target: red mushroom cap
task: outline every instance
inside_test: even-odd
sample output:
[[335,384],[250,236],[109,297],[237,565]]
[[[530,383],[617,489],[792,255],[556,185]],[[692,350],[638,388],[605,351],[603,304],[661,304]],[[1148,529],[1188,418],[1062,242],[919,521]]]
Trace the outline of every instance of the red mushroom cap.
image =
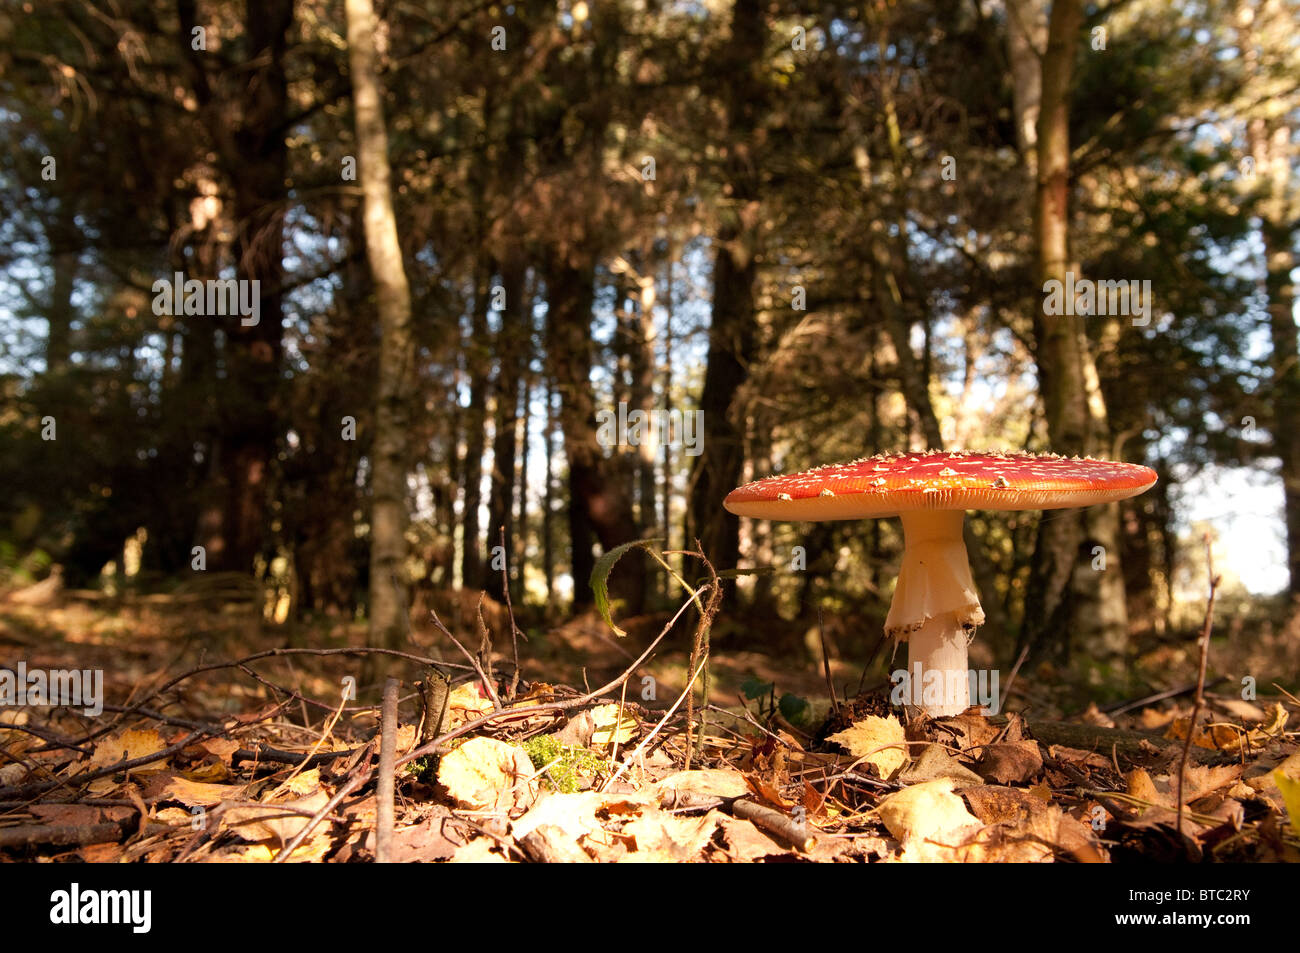
[[725,509],[740,516],[798,521],[817,521],[894,516],[908,510],[1029,510],[1079,507],[1124,499],[1140,494],[1155,483],[1158,475],[1146,466],[1085,458],[1019,453],[924,452],[883,454],[843,464],[825,466],[794,474],[768,477],[734,489],[724,500]]

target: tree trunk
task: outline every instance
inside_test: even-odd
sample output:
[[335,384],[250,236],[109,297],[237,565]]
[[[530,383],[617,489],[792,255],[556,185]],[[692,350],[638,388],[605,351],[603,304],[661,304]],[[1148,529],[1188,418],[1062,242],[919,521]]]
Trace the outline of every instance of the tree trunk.
[[487,399],[490,377],[491,358],[487,314],[493,269],[488,263],[482,269],[477,282],[470,337],[465,347],[470,383],[469,405],[464,416],[466,449],[461,469],[463,484],[463,506],[462,517],[463,547],[461,581],[463,588],[481,589],[484,583],[483,556],[479,512],[482,496],[483,459],[486,441]]
[[259,323],[245,328],[239,318],[227,318],[227,383],[221,392],[225,400],[221,436],[227,490],[225,567],[247,573],[266,544],[271,471],[277,448],[282,346],[283,216],[286,202],[288,86],[284,63],[294,14],[293,0],[248,0],[245,24],[249,66],[253,69],[245,88],[241,123],[233,134],[238,162],[227,170],[234,187],[234,209],[239,231],[236,240],[237,274],[244,280],[261,282]]
[[[1122,592],[1115,588],[1122,583],[1116,509],[1088,516],[1077,510],[1053,511],[1040,521],[1025,604],[1025,616],[1020,642],[1040,657],[1051,642],[1058,655],[1068,656],[1070,637],[1081,608],[1102,647],[1121,650],[1128,634]],[[1035,177],[1034,231],[1040,287],[1051,279],[1064,283],[1069,266],[1069,110],[1074,61],[1083,19],[1079,0],[1057,0],[1052,4],[1041,68],[1039,111],[1035,127],[1034,158],[1026,163]],[[1094,385],[1096,372],[1078,318],[1069,314],[1046,316],[1040,302],[1033,309],[1035,356],[1051,449],[1064,455],[1087,455],[1107,439],[1105,410]],[[1016,100],[1019,130],[1032,106],[1032,88]],[[1103,573],[1094,569],[1094,546],[1101,545],[1107,565]],[[1016,7],[1026,20],[1034,19],[1023,2]],[[1027,42],[1022,55],[1034,55]],[[1032,36],[1033,24],[1022,23]]]
[[[594,396],[590,379],[592,364],[590,331],[594,293],[594,266],[589,260],[577,265],[561,260],[551,261],[548,285],[547,353],[561,401],[560,422],[568,465],[568,516],[575,609],[592,603],[590,578],[594,565],[593,543],[598,541],[605,551],[636,537],[631,495],[604,456],[598,443]],[[644,600],[645,573],[631,569],[639,564],[626,558],[617,564],[610,584],[614,596],[625,600],[629,611],[638,612]]]
[[399,649],[403,644],[406,630],[404,563],[408,552],[405,534],[408,525],[407,488],[408,453],[407,436],[414,366],[410,295],[392,203],[388,149],[375,40],[377,21],[371,0],[346,0],[347,34],[359,158],[359,176],[365,204],[364,218],[367,256],[373,280],[380,328],[379,370],[371,464],[370,645]]
[[731,190],[716,239],[712,317],[706,371],[699,405],[709,429],[701,454],[695,458],[691,479],[687,547],[693,547],[695,537],[717,569],[735,568],[739,557],[739,519],[722,508],[722,500],[738,483],[744,460],[743,408],[734,406],[738,392],[747,381],[756,346],[756,322],[754,290],[760,206],[753,133],[762,108],[763,90],[759,75],[764,63],[765,28],[762,4],[755,0],[734,0],[729,50],[732,60],[722,82],[728,147],[727,181]]
[[1294,596],[1300,596],[1300,359],[1295,318],[1295,290],[1290,277],[1298,263],[1294,249],[1296,226],[1294,215],[1289,212],[1288,189],[1291,184],[1292,149],[1289,126],[1257,117],[1249,123],[1248,136],[1258,175],[1262,177],[1261,229],[1265,261],[1265,289],[1272,349],[1270,360],[1274,413],[1272,430],[1274,451],[1280,460],[1283,485],[1289,591]]
[[[519,398],[526,367],[528,340],[531,328],[530,306],[524,299],[525,271],[522,255],[505,264],[502,275],[505,303],[498,340],[495,431],[490,486],[487,550],[491,551],[500,544],[501,528],[505,531],[506,565],[513,579],[517,571],[515,561],[520,551],[516,541],[514,521],[514,493],[516,485],[516,462],[518,443]],[[496,586],[489,581],[489,587],[496,591]]]

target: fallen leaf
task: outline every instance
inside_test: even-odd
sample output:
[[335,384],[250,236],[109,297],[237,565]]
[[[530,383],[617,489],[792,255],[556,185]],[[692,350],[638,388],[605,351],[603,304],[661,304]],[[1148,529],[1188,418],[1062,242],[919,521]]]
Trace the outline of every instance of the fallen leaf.
[[237,742],[231,739],[219,738],[210,738],[198,742],[197,746],[209,754],[217,758],[226,765],[230,765],[233,755],[242,746]]
[[162,788],[158,795],[162,799],[178,801],[188,807],[201,806],[212,806],[227,800],[237,800],[244,794],[245,786],[212,784],[190,780],[180,776],[173,776]]
[[457,849],[450,859],[449,863],[508,863],[507,859],[494,849],[497,845],[492,839],[485,837],[480,837]]
[[634,848],[625,859],[631,862],[688,862],[701,859],[701,855],[716,829],[720,814],[716,809],[698,817],[677,816],[663,811],[655,810],[645,812],[623,827],[622,834],[634,839]]
[[297,796],[306,796],[320,787],[320,768],[313,768],[302,772],[291,779],[286,787],[289,792]]
[[740,862],[753,862],[765,857],[793,854],[791,850],[775,841],[760,830],[750,821],[723,815],[718,822],[727,846],[726,853],[734,860]]
[[961,764],[940,745],[930,744],[925,747],[914,763],[902,771],[897,778],[900,783],[911,784],[942,778],[953,779],[955,788],[971,785],[981,785],[985,782],[978,774]]
[[102,816],[100,808],[87,805],[65,804],[33,804],[25,809],[40,821],[61,826],[73,826],[90,825],[100,823]]
[[849,751],[855,758],[864,759],[865,763],[875,766],[880,778],[888,779],[906,763],[908,754],[905,730],[896,716],[881,717],[870,715],[854,723],[850,728],[827,737],[828,741],[834,742]]
[[974,748],[980,748],[991,743],[1002,734],[1002,728],[992,723],[986,716],[968,710],[958,715],[943,719],[941,726],[947,729],[956,731],[959,747],[964,751]]
[[592,745],[609,745],[614,743],[623,744],[630,741],[639,727],[637,720],[625,707],[622,711],[620,719],[620,707],[617,703],[603,705],[591,710],[594,727],[591,739]]
[[[329,795],[322,789],[308,797],[263,804],[228,808],[221,816],[221,828],[232,832],[245,841],[276,840],[281,847],[304,829],[311,819],[329,800]],[[312,841],[320,836],[329,827],[322,822],[313,833]]]
[[982,842],[987,859],[1006,862],[1046,860],[1051,852],[1042,852],[1044,845],[1081,862],[1100,862],[1106,858],[1088,826],[1034,794],[1014,788],[999,786],[984,786],[962,790],[962,795],[970,805],[972,811],[984,825],[998,825],[1004,828],[1009,837]]
[[1097,752],[1073,748],[1062,745],[1051,745],[1048,750],[1051,757],[1058,761],[1067,762],[1082,768],[1108,768],[1112,766],[1110,758]]
[[655,787],[660,796],[660,803],[670,807],[676,801],[675,795],[689,794],[707,798],[733,798],[742,797],[749,793],[749,788],[743,775],[738,772],[727,769],[707,768],[676,772],[660,780]]
[[493,710],[493,703],[484,691],[480,682],[475,681],[460,685],[449,693],[447,699],[447,711],[443,726],[444,730],[463,724]]
[[[128,729],[100,741],[95,747],[90,764],[90,769],[101,769],[125,760],[133,760],[155,754],[168,746],[156,730],[148,729]],[[166,769],[165,758],[159,761],[131,769],[134,774],[146,774],[160,771]]]
[[961,797],[953,793],[953,779],[943,778],[914,785],[890,795],[882,801],[877,810],[882,821],[890,832],[904,846],[904,861],[957,860],[956,849],[980,828],[980,821],[968,811]]
[[1005,784],[1017,784],[1025,782],[1037,775],[1042,769],[1043,763],[1037,742],[1030,740],[1012,742],[1001,742],[987,745],[976,767],[976,771],[987,781]]
[[537,796],[538,784],[533,778],[534,766],[523,749],[495,739],[481,737],[471,739],[442,758],[438,770],[438,782],[459,807],[474,810],[506,811],[531,804]]
[[[413,825],[394,829],[392,841],[392,863],[418,863],[447,860],[452,858],[467,841],[461,829],[446,807],[435,805],[432,815]],[[368,847],[373,851],[374,833],[370,831],[366,841]]]
[[1296,834],[1300,834],[1300,780],[1289,776],[1280,767],[1275,769],[1272,776],[1283,798],[1292,829]]

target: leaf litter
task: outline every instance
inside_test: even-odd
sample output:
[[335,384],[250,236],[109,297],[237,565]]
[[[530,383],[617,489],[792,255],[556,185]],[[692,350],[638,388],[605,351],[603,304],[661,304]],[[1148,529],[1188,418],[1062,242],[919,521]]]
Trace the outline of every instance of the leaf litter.
[[[381,838],[376,784],[382,749],[379,710],[346,694],[348,678],[368,649],[349,647],[263,651],[167,672],[139,651],[117,672],[108,697],[127,700],[91,722],[57,708],[0,710],[0,860],[195,862],[372,862],[382,850],[392,862],[903,862],[1125,862],[1139,860],[1300,860],[1300,744],[1293,696],[1252,703],[1209,695],[1200,711],[1168,698],[1112,719],[1094,708],[1068,723],[974,710],[937,720],[871,691],[833,702],[821,722],[794,724],[812,705],[776,704],[776,688],[721,705],[697,683],[687,692],[689,659],[708,660],[714,578],[689,589],[689,599],[622,676],[596,689],[500,676],[516,664],[485,640],[471,666],[411,654],[416,668],[437,668],[451,683],[439,710],[426,710],[421,679],[402,684],[394,743],[395,810],[392,830]],[[691,653],[660,697],[641,697],[639,673],[667,634],[690,630],[688,609],[695,614]],[[1191,733],[1190,755],[1179,786],[1180,750]]]

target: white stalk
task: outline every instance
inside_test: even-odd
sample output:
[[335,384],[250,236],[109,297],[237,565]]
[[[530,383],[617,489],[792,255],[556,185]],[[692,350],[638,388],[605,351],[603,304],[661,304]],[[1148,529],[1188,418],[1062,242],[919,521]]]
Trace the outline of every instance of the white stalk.
[[885,631],[899,641],[909,641],[909,703],[921,705],[932,717],[958,714],[969,706],[968,645],[976,627],[985,620],[972,577],[963,536],[964,510],[922,510],[901,513],[904,536],[904,556]]

